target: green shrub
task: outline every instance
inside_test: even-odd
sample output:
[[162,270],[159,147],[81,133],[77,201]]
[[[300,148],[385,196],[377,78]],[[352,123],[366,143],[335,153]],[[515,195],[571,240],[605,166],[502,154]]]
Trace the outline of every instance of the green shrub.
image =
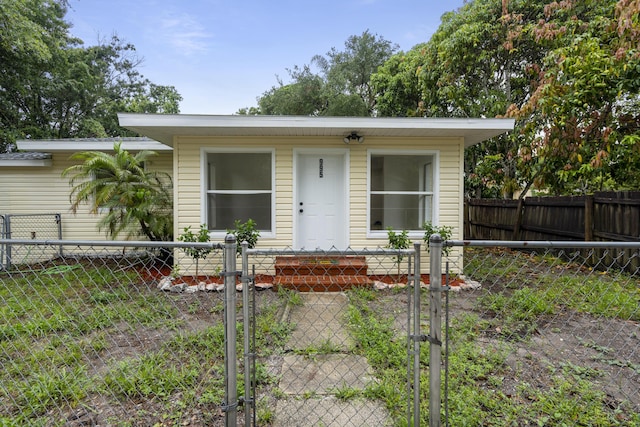
[[[449,226],[436,226],[429,222],[424,222],[421,228],[425,231],[424,235],[423,240],[427,246],[427,250],[429,250],[430,240],[431,235],[435,234],[439,234],[442,238],[443,242],[444,241],[450,240],[452,236],[453,227]],[[450,253],[451,248],[443,246],[442,253],[447,257]]]
[[245,241],[248,242],[248,248],[254,248],[261,233],[257,229],[257,225],[255,221],[249,218],[244,224],[240,220],[236,220],[234,224],[235,229],[228,229],[227,232],[235,236],[238,244],[237,251],[240,255],[242,251],[241,243]]
[[[393,249],[409,249],[412,243],[408,236],[408,232],[405,230],[398,234],[394,231],[392,227],[387,227],[388,235],[388,240],[389,242],[386,247]],[[404,257],[400,254],[399,254],[393,258],[394,262],[397,266],[397,276],[399,279],[400,273],[400,265]]]
[[[190,226],[184,228],[183,233],[179,236],[178,241],[189,243],[200,242],[204,243],[209,242],[210,237],[208,228],[206,224],[201,224],[199,232],[196,234],[193,233]],[[212,248],[203,248],[187,247],[183,248],[184,252],[196,261],[196,276],[198,276],[198,263],[199,259],[204,259],[212,250]]]

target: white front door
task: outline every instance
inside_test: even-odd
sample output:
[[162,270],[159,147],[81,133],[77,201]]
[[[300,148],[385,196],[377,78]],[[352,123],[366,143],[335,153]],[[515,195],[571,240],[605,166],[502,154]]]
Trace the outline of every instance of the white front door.
[[348,218],[346,206],[346,151],[338,152],[317,153],[301,152],[296,155],[296,191],[295,204],[296,228],[295,232],[297,249],[330,249],[334,247],[338,249],[345,249],[348,244]]

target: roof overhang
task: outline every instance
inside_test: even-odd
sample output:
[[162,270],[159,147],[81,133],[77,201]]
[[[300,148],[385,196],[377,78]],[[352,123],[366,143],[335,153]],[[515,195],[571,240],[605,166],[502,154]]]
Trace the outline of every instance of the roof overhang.
[[512,119],[425,118],[382,118],[360,117],[317,117],[301,116],[181,115],[118,113],[119,125],[172,147],[176,136],[208,137],[231,136],[280,136],[303,137],[310,136],[343,138],[354,131],[365,137],[417,137],[432,138],[443,137],[464,138],[465,148],[512,130],[516,121]]
[[0,155],[0,167],[48,167],[52,165],[52,161],[51,154],[47,153],[4,153]]
[[163,151],[172,151],[172,148],[155,140],[145,137],[116,137],[114,138],[89,138],[67,139],[33,140],[17,140],[16,144],[19,150],[31,152],[47,152],[45,153],[60,152],[97,151],[108,152],[112,152],[115,142],[121,142],[121,147],[126,150],[131,151],[137,151],[148,150],[160,152]]

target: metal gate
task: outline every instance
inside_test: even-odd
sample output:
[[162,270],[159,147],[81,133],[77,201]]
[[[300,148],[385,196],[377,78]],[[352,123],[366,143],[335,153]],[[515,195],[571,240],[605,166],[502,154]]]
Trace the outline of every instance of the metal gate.
[[[242,248],[242,271],[236,273],[235,242],[232,238],[225,243],[227,253],[226,278],[226,307],[235,307],[235,275],[246,291],[242,293],[242,307],[243,331],[243,355],[235,355],[233,346],[228,347],[227,396],[222,408],[227,412],[227,426],[235,426],[238,406],[243,404],[245,425],[268,425],[279,426],[302,425],[353,426],[419,424],[420,402],[421,343],[428,340],[434,345],[440,345],[439,333],[432,339],[421,333],[421,326],[426,320],[421,310],[421,288],[425,287],[420,261],[420,244],[409,250],[357,250],[335,251],[265,250]],[[255,339],[256,322],[253,314],[256,292],[274,285],[277,293],[284,302],[283,309],[273,313],[272,321],[278,323],[280,330],[278,338],[269,344],[267,352]],[[235,342],[236,325],[235,310],[227,310],[224,315],[229,335],[227,342]],[[235,378],[242,378],[244,387],[239,388]],[[367,282],[360,281],[355,277],[367,275]],[[273,283],[264,283],[267,277],[273,277]],[[358,262],[366,258],[366,267]],[[241,397],[234,393],[243,388]],[[242,361],[239,367],[235,363],[236,358]],[[434,283],[441,292],[441,283]],[[237,376],[236,367],[243,372]]]
[[[10,214],[0,215],[0,239],[12,239],[19,240],[23,239],[40,240],[62,240],[62,233],[61,214],[57,213],[50,213],[46,214]],[[12,253],[12,245],[0,245],[0,269],[9,269],[11,266],[11,259],[15,257],[27,262],[36,262],[40,260],[45,260],[64,255],[62,246],[52,247],[50,251],[43,253],[39,251],[36,252]],[[23,250],[23,247],[18,246],[19,250]]]

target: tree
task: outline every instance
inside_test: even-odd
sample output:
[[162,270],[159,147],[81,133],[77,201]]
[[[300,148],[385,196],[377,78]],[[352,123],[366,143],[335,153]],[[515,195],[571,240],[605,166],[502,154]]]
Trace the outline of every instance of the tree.
[[509,112],[515,118],[529,118],[529,124],[522,129],[531,143],[521,148],[528,165],[535,173],[535,185],[557,194],[589,193],[606,189],[635,189],[640,187],[637,170],[640,163],[640,53],[638,46],[640,2],[625,0],[609,1],[568,1],[550,4],[545,7],[544,18],[531,28],[537,43],[547,47],[547,54],[536,71],[531,98],[521,105],[513,105]]
[[[371,34],[367,29],[361,36],[351,36],[345,43],[345,51],[339,51],[333,47],[326,55],[314,55],[310,65],[298,66],[288,70],[291,83],[286,84],[279,78],[278,85],[265,92],[258,99],[258,109],[250,110],[254,113],[275,115],[348,116],[368,116],[376,114],[376,97],[370,82],[370,76],[397,50],[397,46],[379,36]],[[312,72],[312,65],[319,69],[318,73]],[[242,109],[238,113],[249,113],[249,109]]]
[[[312,61],[318,65],[324,76],[330,91],[340,100],[341,96],[351,98],[347,103],[355,106],[354,100],[358,100],[366,116],[376,115],[376,95],[371,84],[371,75],[391,57],[399,48],[398,46],[380,36],[372,34],[367,30],[359,36],[350,36],[345,43],[345,48],[342,52],[333,48],[324,56],[316,55]],[[345,103],[344,98],[340,102]]]
[[61,45],[68,45],[76,42],[68,36],[68,25],[63,19],[66,12],[66,1],[15,0],[0,1],[0,152],[5,152],[16,139],[24,135],[20,127],[20,122],[23,118],[22,110],[31,106],[25,99],[37,86],[42,77],[42,70],[47,64],[52,63]]
[[422,95],[419,84],[418,71],[422,65],[426,47],[424,43],[416,46],[407,53],[401,52],[391,57],[371,75],[371,85],[376,94],[376,107],[378,116],[395,117],[411,117],[420,114],[422,103]]
[[262,95],[258,100],[259,110],[260,114],[273,115],[307,115],[311,116],[318,115],[323,111],[327,102],[325,92],[325,83],[321,77],[312,73],[309,66],[299,67],[295,66],[293,69],[288,71],[293,82],[285,85],[280,79],[278,87],[273,87]]
[[37,60],[46,61],[52,57],[52,49],[57,41],[52,30],[58,28],[64,33],[69,27],[62,19],[66,11],[67,1],[51,1],[45,2],[29,0],[4,0],[0,4],[0,48],[1,59],[8,59],[12,56],[28,55]]
[[62,176],[68,177],[72,189],[70,196],[72,212],[76,212],[81,204],[88,203],[92,214],[98,214],[102,211],[107,211],[98,223],[99,230],[105,229],[111,237],[115,238],[124,232],[131,236],[145,236],[152,241],[173,241],[173,219],[172,180],[168,174],[144,170],[144,163],[157,154],[152,151],[140,151],[134,155],[123,149],[120,143],[115,143],[113,155],[98,151],[91,151],[76,153],[70,158],[83,161],[64,170]]
[[[466,4],[458,10],[443,15],[441,25],[428,42],[416,46],[406,54],[402,53],[394,56],[372,76],[381,115],[460,117],[494,117],[504,115],[510,103],[523,101],[527,97],[528,80],[522,77],[526,65],[541,56],[540,50],[523,44],[516,47],[509,40],[521,15],[536,16],[541,6],[531,2],[520,1],[521,11],[518,17],[508,18],[507,13],[500,3],[494,0],[477,0]],[[476,145],[465,152],[465,178],[467,194],[471,196],[485,195],[511,197],[518,187],[517,164],[519,138],[517,134],[510,134]],[[490,172],[491,176],[481,175],[475,166],[492,164],[492,168],[480,168],[485,172]],[[487,183],[493,183],[492,189],[488,191]]]
[[428,42],[417,46],[406,54],[396,55],[372,76],[378,98],[380,114],[390,115],[464,117],[516,117],[516,131],[472,147],[465,152],[465,173],[466,191],[469,196],[512,197],[518,189],[524,194],[532,187],[557,194],[585,193],[601,189],[639,188],[638,174],[640,155],[638,136],[640,117],[640,42],[639,0],[565,0],[557,2],[521,0],[475,0],[443,16],[441,25]]
[[138,68],[142,61],[136,54],[135,47],[114,36],[94,46],[85,47],[82,41],[69,35],[69,25],[64,19],[67,9],[67,2],[62,0],[7,0],[0,3],[0,153],[10,149],[17,138],[49,138],[131,136],[131,132],[119,127],[116,114],[121,111],[138,112],[177,113],[181,98],[173,86],[155,85],[139,73]]

